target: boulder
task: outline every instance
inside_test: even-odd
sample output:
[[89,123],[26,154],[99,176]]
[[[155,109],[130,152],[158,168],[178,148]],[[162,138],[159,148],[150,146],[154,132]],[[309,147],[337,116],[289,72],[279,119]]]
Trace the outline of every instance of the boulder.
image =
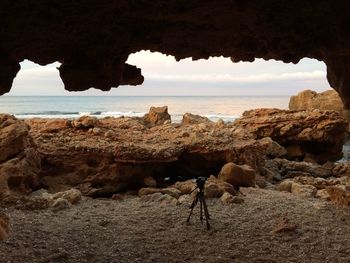
[[46,133],[55,133],[70,126],[70,121],[69,121],[65,119],[53,119],[46,122],[41,129],[41,132]]
[[293,180],[291,179],[285,179],[287,180],[283,180],[277,187],[277,190],[280,191],[291,192],[291,188],[293,183]]
[[183,116],[182,120],[182,124],[185,125],[189,125],[205,123],[211,123],[211,121],[206,117],[189,113],[185,113]]
[[226,182],[234,186],[234,187],[238,187],[242,186],[245,187],[251,187],[255,186],[255,175],[256,173],[254,169],[247,165],[238,165],[234,163],[231,162],[224,165],[221,170],[218,176],[218,179],[224,182]]
[[297,183],[293,182],[291,186],[291,193],[298,196],[303,197],[309,198],[310,197],[314,197],[317,191],[317,188],[311,185],[304,185]]
[[55,193],[52,197],[55,200],[59,198],[61,198],[66,199],[69,203],[74,204],[78,203],[82,198],[82,195],[80,191],[76,189],[72,189],[62,192]]
[[83,116],[77,119],[72,122],[73,127],[77,128],[78,129],[84,129],[93,128],[97,126],[99,122],[99,121],[96,117],[88,116]]
[[57,211],[63,210],[69,208],[71,205],[68,200],[67,200],[63,198],[59,198],[55,199],[51,207],[52,207],[52,210]]
[[332,110],[340,112],[343,116],[343,110],[344,108],[343,103],[337,91],[333,90],[328,90],[320,93],[310,90],[305,90],[290,98],[289,105],[289,110],[310,110],[314,109],[325,110]]
[[150,112],[145,115],[144,115],[143,119],[146,125],[152,127],[157,125],[161,125],[170,120],[171,120],[171,117],[168,112],[168,107],[166,106],[162,106],[164,107],[151,107],[149,111]]
[[166,206],[168,205],[175,206],[179,204],[178,200],[172,196],[171,196],[167,194],[163,194],[158,200],[159,201],[161,205]]
[[18,120],[14,117],[9,115],[0,114],[0,199],[12,193],[27,194],[31,192],[33,188],[37,187],[39,183],[39,175],[41,168],[41,160],[34,143],[29,133],[29,127],[22,121]]
[[223,204],[239,204],[244,202],[244,198],[243,200],[242,198],[238,196],[234,196],[231,194],[227,192],[225,192],[221,197],[220,199]]
[[196,186],[196,182],[195,184],[194,180],[190,179],[190,180],[176,182],[172,187],[173,187],[179,190],[180,191],[182,195],[190,194]]

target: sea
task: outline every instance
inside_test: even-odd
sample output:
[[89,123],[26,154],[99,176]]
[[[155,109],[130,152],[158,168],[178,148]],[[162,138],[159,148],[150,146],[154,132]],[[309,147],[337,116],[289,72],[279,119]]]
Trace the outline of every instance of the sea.
[[110,116],[116,117],[127,116],[133,117],[136,116],[140,117],[147,113],[151,106],[168,106],[168,110],[173,122],[180,122],[184,113],[189,112],[207,117],[214,122],[220,119],[226,122],[231,122],[242,115],[244,111],[256,108],[274,108],[287,109],[290,96],[188,96],[0,96],[0,113],[6,113],[15,115],[18,119],[37,118],[64,118],[73,119],[85,115],[95,116],[99,118]]

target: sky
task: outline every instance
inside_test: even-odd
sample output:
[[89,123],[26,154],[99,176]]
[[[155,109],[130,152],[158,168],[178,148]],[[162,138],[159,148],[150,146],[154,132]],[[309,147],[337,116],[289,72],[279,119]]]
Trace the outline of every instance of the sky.
[[320,92],[330,88],[326,78],[326,68],[324,63],[316,60],[306,59],[301,60],[297,65],[271,60],[270,61],[258,60],[252,63],[248,62],[233,63],[229,58],[217,57],[206,60],[193,61],[189,58],[178,62],[173,57],[147,51],[142,51],[129,56],[128,63],[141,68],[146,81],[140,86],[121,86],[108,92],[92,89],[82,92],[71,92],[65,91],[57,69],[59,63],[41,66],[29,61],[21,62],[21,69],[14,81],[12,89],[8,95],[19,96],[37,95],[60,96],[91,96],[95,95],[102,96],[106,95],[125,96],[250,96],[287,96],[294,95],[303,90],[310,89]]

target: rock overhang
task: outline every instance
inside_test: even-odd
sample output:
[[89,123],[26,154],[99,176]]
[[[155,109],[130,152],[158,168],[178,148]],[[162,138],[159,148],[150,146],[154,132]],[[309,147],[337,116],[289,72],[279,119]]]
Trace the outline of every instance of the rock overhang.
[[126,63],[128,55],[143,50],[158,51],[165,54],[174,56],[178,60],[190,57],[197,59],[219,56],[231,57],[232,62],[245,61],[252,61],[256,58],[272,59],[295,63],[305,57],[317,59],[326,62],[329,84],[338,91],[344,102],[345,108],[350,108],[350,83],[348,79],[350,75],[350,17],[350,4],[345,1],[311,0],[307,2],[299,0],[290,1],[284,0],[248,0],[190,1],[160,0],[152,1],[102,0],[51,1],[39,0],[20,0],[15,2],[7,0],[0,3],[0,95],[8,92],[11,88],[12,82],[20,68],[19,63],[25,59],[44,65],[57,61],[61,62],[59,73],[68,91],[81,91],[93,87],[104,90],[121,85],[140,85],[143,81],[141,70]]

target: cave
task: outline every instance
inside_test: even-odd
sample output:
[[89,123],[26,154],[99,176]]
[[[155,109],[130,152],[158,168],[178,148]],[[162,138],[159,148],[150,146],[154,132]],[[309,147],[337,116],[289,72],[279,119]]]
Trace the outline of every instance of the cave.
[[0,5],[1,38],[0,49],[0,95],[10,91],[13,80],[20,69],[20,62],[27,59],[43,66],[58,61],[62,63],[58,70],[67,91],[82,91],[92,87],[106,91],[121,85],[141,85],[144,80],[140,69],[127,63],[128,55],[143,50],[155,51],[174,56],[178,60],[190,57],[195,60],[212,56],[231,57],[232,62],[252,61],[256,58],[272,59],[295,63],[306,57],[324,61],[327,66],[327,77],[331,86],[339,92],[346,109],[350,108],[350,89],[348,85],[350,49],[349,44],[350,33],[349,4],[344,1],[311,0],[306,3],[300,0],[295,1],[259,0],[181,1],[115,1],[106,0],[98,1],[49,1],[15,1],[2,1]]

